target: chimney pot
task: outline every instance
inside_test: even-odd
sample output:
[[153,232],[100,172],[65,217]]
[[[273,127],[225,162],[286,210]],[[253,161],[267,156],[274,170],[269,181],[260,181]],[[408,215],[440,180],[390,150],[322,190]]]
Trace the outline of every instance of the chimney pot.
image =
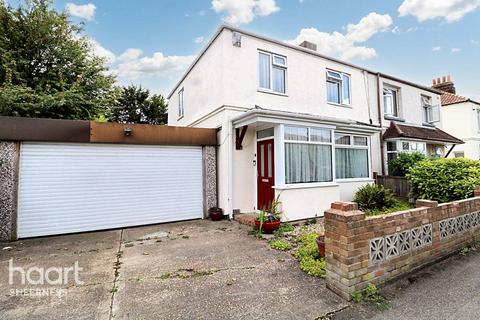
[[435,89],[453,94],[456,94],[456,89],[450,75],[446,76],[444,76],[433,79],[433,83],[432,87]]
[[315,51],[317,51],[317,45],[314,43],[308,41],[304,41],[299,45],[302,47]]

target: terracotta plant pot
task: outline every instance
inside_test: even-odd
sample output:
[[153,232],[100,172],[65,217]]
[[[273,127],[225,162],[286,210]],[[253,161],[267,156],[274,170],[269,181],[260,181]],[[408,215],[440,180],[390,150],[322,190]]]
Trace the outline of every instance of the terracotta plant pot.
[[213,207],[208,210],[209,215],[212,221],[217,221],[222,220],[224,215],[223,214],[223,210],[220,208]]
[[[271,234],[272,233],[280,227],[281,222],[280,220],[276,220],[274,221],[267,221],[263,223],[262,228],[262,232],[267,234]],[[257,230],[261,229],[260,228],[260,221],[256,220],[255,221],[255,225]]]
[[323,236],[318,236],[316,240],[318,248],[319,254],[320,257],[324,258],[325,256],[325,237]]

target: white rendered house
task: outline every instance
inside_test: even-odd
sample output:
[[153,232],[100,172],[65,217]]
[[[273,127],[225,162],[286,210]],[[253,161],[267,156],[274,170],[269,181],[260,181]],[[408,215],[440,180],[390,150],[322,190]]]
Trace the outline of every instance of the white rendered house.
[[433,87],[443,91],[441,98],[442,107],[441,110],[443,121],[443,128],[449,133],[463,140],[464,144],[454,146],[448,157],[464,157],[476,160],[480,160],[480,102],[456,94],[456,90],[454,84],[449,76],[445,77],[439,78],[433,80]]
[[387,160],[395,157],[401,150],[443,154],[445,143],[459,140],[441,131],[441,118],[439,113],[440,95],[439,91],[321,55],[316,50],[315,44],[307,42],[298,47],[229,26],[223,24],[169,94],[169,125],[214,128],[218,129],[218,205],[229,214],[254,212],[267,206],[277,194],[280,198],[286,220],[297,220],[322,215],[333,201],[350,200],[360,186],[373,182],[373,172],[385,173]]

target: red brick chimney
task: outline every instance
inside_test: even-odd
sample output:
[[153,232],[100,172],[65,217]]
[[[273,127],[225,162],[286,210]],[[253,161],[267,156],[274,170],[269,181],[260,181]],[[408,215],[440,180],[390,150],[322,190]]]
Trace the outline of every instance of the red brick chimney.
[[432,88],[442,91],[454,94],[456,94],[456,89],[450,75],[446,76],[442,76],[432,80]]

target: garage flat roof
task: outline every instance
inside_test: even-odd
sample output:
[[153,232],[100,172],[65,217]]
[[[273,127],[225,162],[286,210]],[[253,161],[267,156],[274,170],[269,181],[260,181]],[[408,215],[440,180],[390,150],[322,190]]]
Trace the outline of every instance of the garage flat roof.
[[[55,142],[102,143],[138,144],[159,145],[188,145],[190,146],[217,145],[217,140],[216,129],[165,126],[159,125],[137,124],[110,123],[80,120],[72,120],[14,117],[0,117],[0,141],[32,141]],[[126,135],[126,131],[130,131],[130,135]]]

